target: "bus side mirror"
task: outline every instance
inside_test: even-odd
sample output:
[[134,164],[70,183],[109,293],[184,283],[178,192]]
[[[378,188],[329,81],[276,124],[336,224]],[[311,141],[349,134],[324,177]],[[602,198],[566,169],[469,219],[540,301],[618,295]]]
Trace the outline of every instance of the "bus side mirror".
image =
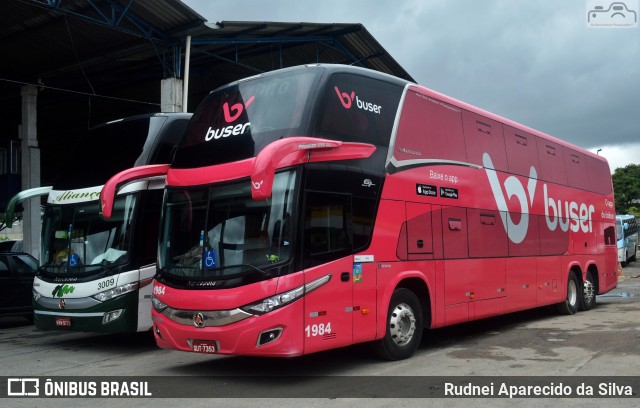
[[629,224],[627,223],[622,224],[624,225],[624,230],[628,230],[629,228]]
[[102,216],[107,219],[111,217],[115,199],[118,190],[123,184],[131,182],[144,180],[162,176],[166,176],[170,166],[169,164],[161,164],[157,165],[150,165],[131,168],[120,172],[110,178],[104,186],[100,195],[100,200],[102,208]]
[[5,210],[5,224],[6,228],[12,228],[13,224],[15,211],[18,204],[30,198],[46,195],[52,190],[52,186],[47,186],[43,187],[38,187],[22,191],[18,193],[10,199]]
[[353,159],[370,157],[376,149],[375,145],[359,143],[344,142],[326,139],[307,137],[291,137],[278,140],[270,144],[261,151],[254,160],[251,174],[252,194],[252,199],[257,201],[268,199],[271,195],[276,168],[309,162]]

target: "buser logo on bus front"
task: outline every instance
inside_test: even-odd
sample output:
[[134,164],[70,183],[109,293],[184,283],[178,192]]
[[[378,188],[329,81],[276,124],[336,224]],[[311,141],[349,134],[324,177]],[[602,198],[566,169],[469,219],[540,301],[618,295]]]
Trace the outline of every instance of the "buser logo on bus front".
[[[243,134],[249,129],[251,124],[249,121],[245,123],[242,123],[214,129],[210,126],[207,131],[205,137],[205,141],[209,141],[212,139],[216,139],[225,138],[231,136],[235,136]],[[255,99],[255,96],[251,96],[244,104],[240,103],[236,103],[230,107],[228,102],[224,103],[222,108],[224,117],[226,123],[231,123],[237,120]]]

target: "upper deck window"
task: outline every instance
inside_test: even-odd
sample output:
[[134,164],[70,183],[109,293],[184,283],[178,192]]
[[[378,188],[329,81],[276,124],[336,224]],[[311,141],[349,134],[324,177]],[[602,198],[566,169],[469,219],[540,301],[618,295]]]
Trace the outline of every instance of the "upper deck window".
[[313,88],[322,71],[318,69],[301,69],[267,74],[239,82],[211,93],[197,109],[180,144],[173,161],[173,168],[192,168],[212,165],[246,159],[255,156],[268,144],[283,137],[305,135],[307,109],[313,96]]
[[144,118],[114,122],[91,129],[78,143],[65,160],[60,163],[60,170],[53,189],[60,190],[75,189],[102,185],[112,176],[119,171],[133,166],[142,154],[145,142],[153,127],[159,128],[166,121],[166,117],[157,117],[153,118]]
[[396,137],[394,155],[395,159],[399,161],[426,160],[447,160],[461,162],[467,162],[467,158],[463,133],[461,109],[455,106],[416,91],[411,89],[406,95]]
[[368,143],[380,146],[389,146],[391,132],[397,112],[398,105],[402,91],[401,86],[362,76],[347,74],[334,74],[329,79],[323,91],[323,95],[318,106],[318,115],[314,132],[314,136],[350,142]]

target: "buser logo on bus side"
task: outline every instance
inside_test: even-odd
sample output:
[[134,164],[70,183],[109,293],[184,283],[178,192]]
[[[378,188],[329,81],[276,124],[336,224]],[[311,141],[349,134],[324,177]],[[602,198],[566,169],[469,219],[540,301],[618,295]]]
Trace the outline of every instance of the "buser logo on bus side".
[[[506,198],[491,159],[488,153],[483,154],[483,164],[506,232],[511,241],[518,244],[524,241],[528,231],[530,211],[533,205],[537,181],[537,170],[531,166],[526,190],[520,181],[514,176],[510,176],[503,182]],[[595,206],[583,203],[572,202],[557,200],[549,196],[547,183],[543,185],[544,198],[544,205],[546,225],[550,231],[555,231],[558,225],[564,233],[570,229],[574,232],[581,231],[585,233],[592,233],[592,215],[595,211]],[[518,224],[514,223],[509,210],[506,199],[511,199],[515,196],[519,203],[521,216]]]

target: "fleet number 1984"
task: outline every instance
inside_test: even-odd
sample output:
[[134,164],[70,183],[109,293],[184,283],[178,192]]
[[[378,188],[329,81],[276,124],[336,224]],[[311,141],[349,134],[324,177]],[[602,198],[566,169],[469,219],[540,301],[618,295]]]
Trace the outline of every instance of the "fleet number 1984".
[[322,323],[318,324],[308,325],[305,328],[305,332],[307,337],[311,337],[320,336],[331,333],[331,322],[325,323],[327,324]]

